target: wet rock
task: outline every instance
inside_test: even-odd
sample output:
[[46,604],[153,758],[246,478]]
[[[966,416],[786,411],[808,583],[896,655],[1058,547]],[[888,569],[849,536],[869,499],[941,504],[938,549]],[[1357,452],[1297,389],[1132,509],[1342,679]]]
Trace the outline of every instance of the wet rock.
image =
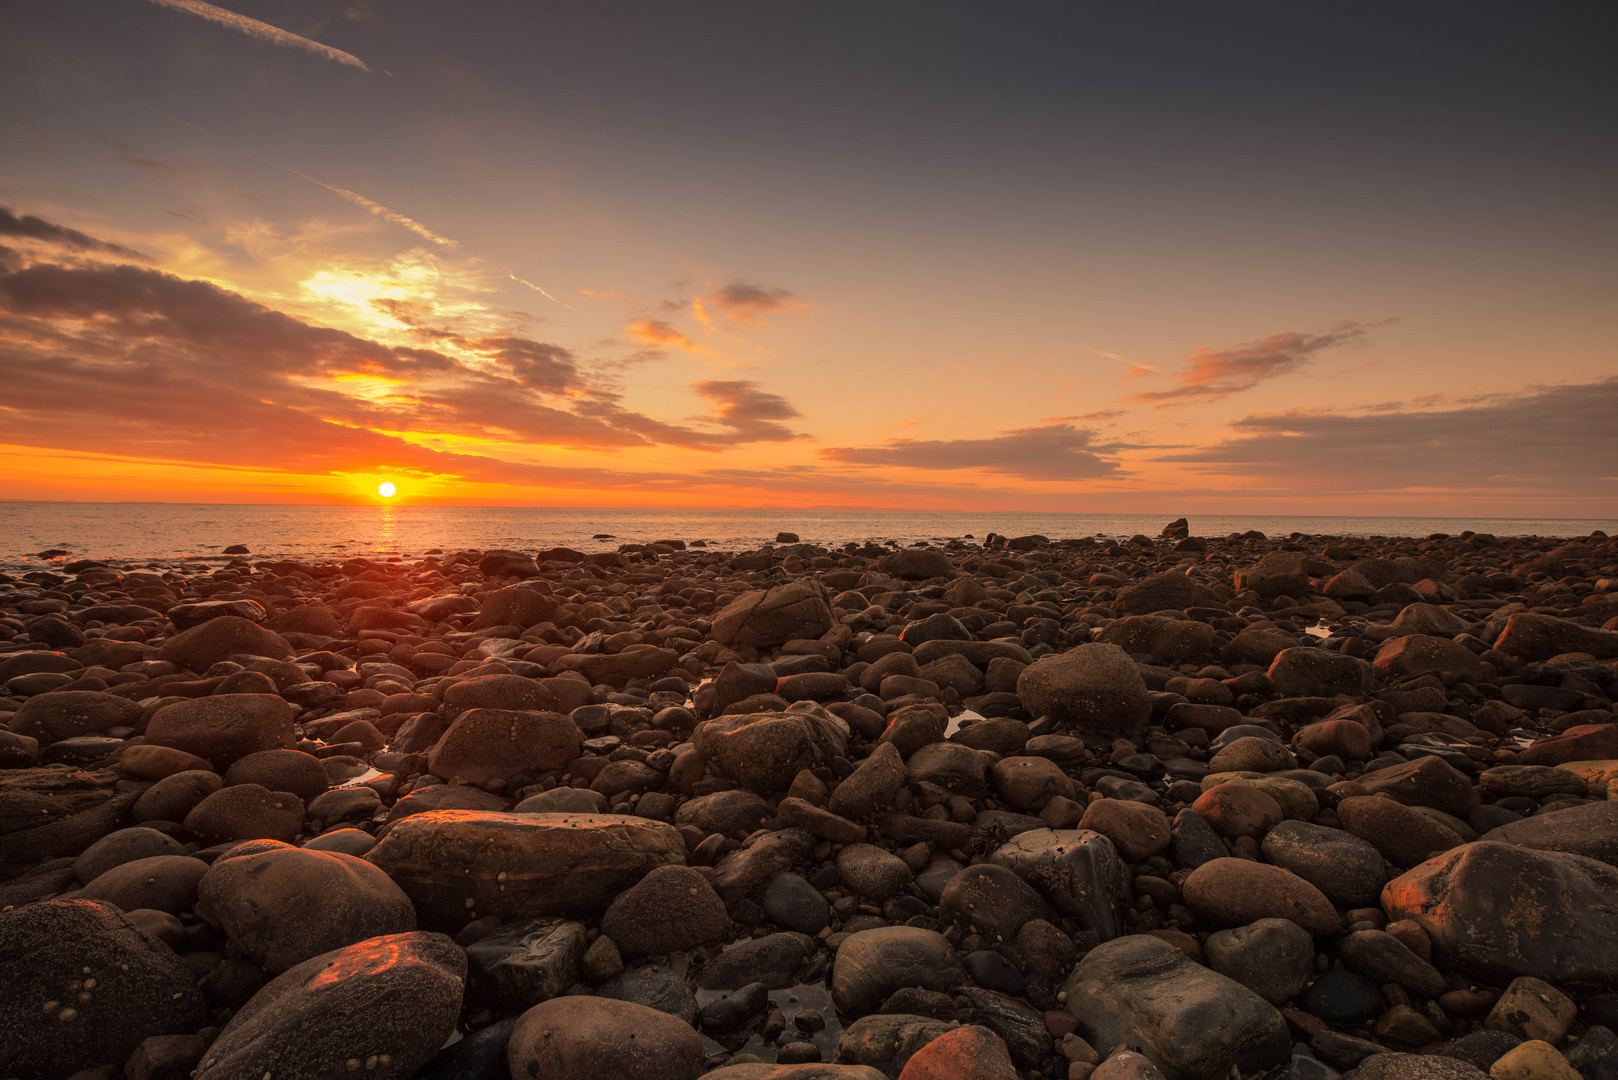
[[902,987],[917,987],[938,991],[950,991],[967,980],[965,973],[951,946],[939,933],[914,927],[885,927],[851,934],[838,949],[831,979],[832,996],[839,1010],[851,1016],[862,1016],[876,1011],[889,994]]
[[823,895],[801,876],[794,873],[780,873],[772,879],[763,896],[762,905],[766,917],[783,928],[814,936],[831,923],[831,908]]
[[596,991],[597,996],[645,1006],[678,1018],[693,1027],[698,1026],[701,1015],[695,995],[684,979],[669,968],[658,964],[650,964],[621,972],[601,984]]
[[495,914],[506,920],[601,911],[623,890],[657,866],[683,864],[686,849],[683,837],[672,825],[634,817],[572,814],[520,814],[445,810],[420,813],[398,821],[366,858],[393,878],[411,899],[424,923],[458,928],[477,918]]
[[583,924],[555,917],[517,922],[500,927],[466,948],[472,990],[479,998],[504,1011],[521,1012],[542,1001],[561,995],[581,979],[586,935]]
[[698,985],[704,989],[736,989],[754,982],[759,982],[774,990],[791,986],[804,963],[818,950],[815,939],[801,933],[781,932],[758,938],[745,938],[729,945],[703,965],[698,974]]
[[666,1013],[633,1003],[605,998],[576,996],[550,999],[527,1010],[514,1028],[508,1048],[510,1075],[538,1080],[591,1080],[598,1077],[635,1077],[640,1080],[695,1080],[706,1068],[701,1039],[691,1026]]
[[1618,978],[1618,870],[1592,859],[1485,841],[1461,845],[1389,882],[1383,892],[1383,907],[1392,919],[1415,919],[1430,936],[1435,956],[1466,971],[1497,978],[1527,975],[1558,985],[1586,983],[1611,987]]
[[1114,644],[1080,644],[1070,651],[1041,657],[1022,672],[1018,679],[1017,694],[1030,716],[1054,716],[1058,723],[1087,731],[1133,734],[1145,728],[1152,710],[1143,680],[1127,653]]
[[261,846],[254,854],[220,856],[202,877],[197,891],[223,926],[228,936],[250,959],[277,975],[312,957],[374,937],[414,931],[417,918],[408,898],[386,874],[362,859],[343,854],[282,846]]
[[1065,1010],[1079,1021],[1080,1030],[1091,1044],[1109,1047],[1124,1043],[1140,1049],[1166,1075],[1195,1080],[1224,1080],[1234,1067],[1243,1074],[1264,1071],[1288,1059],[1291,1041],[1280,1013],[1259,995],[1226,977],[1193,962],[1168,943],[1148,936],[1129,936],[1093,948],[1062,986],[1067,994]]
[[723,904],[706,877],[687,866],[658,866],[613,901],[602,918],[601,931],[614,940],[624,958],[631,960],[650,955],[665,955],[717,944],[728,938],[732,924]]
[[742,849],[724,857],[714,868],[714,887],[721,897],[727,901],[750,898],[760,893],[776,875],[797,865],[807,856],[814,846],[814,836],[802,830],[786,829],[778,832],[762,834]]
[[0,914],[0,967],[8,976],[0,982],[0,1072],[24,1080],[51,1080],[97,1066],[124,1062],[148,1036],[190,1034],[207,1022],[205,1007],[191,971],[168,947],[142,933],[113,905],[83,900],[46,900]]
[[273,979],[236,1012],[205,1054],[195,1080],[260,1080],[264,1077],[359,1075],[404,1080],[429,1061],[456,1026],[467,968],[464,953],[449,939],[438,934],[410,933],[377,937],[310,958]]

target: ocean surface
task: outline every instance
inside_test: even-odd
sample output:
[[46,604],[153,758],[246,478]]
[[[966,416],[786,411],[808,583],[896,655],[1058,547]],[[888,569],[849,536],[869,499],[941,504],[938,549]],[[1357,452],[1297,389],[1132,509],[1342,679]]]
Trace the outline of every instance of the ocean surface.
[[[66,551],[54,561],[91,557],[126,564],[183,560],[224,561],[223,548],[245,544],[254,558],[288,557],[311,560],[353,557],[419,556],[431,549],[571,547],[586,551],[613,550],[619,544],[663,539],[704,540],[716,550],[752,550],[785,530],[824,547],[866,541],[907,543],[984,536],[991,531],[1010,536],[1037,534],[1051,538],[1156,536],[1173,515],[894,511],[672,510],[549,508],[219,504],[29,503],[0,503],[0,570],[42,566],[41,552]],[[1209,515],[1189,519],[1193,535],[1219,536],[1256,529],[1272,537],[1298,532],[1312,535],[1413,537],[1470,530],[1504,536],[1576,537],[1598,530],[1618,533],[1618,519],[1543,519]]]

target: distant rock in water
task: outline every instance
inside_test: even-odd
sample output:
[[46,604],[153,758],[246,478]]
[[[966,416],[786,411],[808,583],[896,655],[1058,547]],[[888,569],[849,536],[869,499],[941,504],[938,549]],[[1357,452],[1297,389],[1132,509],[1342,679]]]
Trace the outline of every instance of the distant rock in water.
[[223,554],[228,555],[246,555],[251,553],[247,546],[240,544],[234,544],[223,549]]

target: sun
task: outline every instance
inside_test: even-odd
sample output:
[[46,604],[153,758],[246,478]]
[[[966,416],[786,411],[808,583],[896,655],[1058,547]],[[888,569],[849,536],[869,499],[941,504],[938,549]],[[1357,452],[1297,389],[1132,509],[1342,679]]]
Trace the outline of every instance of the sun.
[[397,492],[396,486],[393,482],[384,480],[377,485],[377,494],[384,498],[391,498],[395,496]]

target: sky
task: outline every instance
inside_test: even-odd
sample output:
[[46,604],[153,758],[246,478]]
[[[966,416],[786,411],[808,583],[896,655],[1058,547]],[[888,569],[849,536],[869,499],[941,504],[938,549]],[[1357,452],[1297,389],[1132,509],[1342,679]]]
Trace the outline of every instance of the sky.
[[376,503],[382,481],[416,504],[1606,517],[1618,499],[1618,7],[1595,3],[1088,2],[553,0],[80,0],[0,6],[0,500]]

